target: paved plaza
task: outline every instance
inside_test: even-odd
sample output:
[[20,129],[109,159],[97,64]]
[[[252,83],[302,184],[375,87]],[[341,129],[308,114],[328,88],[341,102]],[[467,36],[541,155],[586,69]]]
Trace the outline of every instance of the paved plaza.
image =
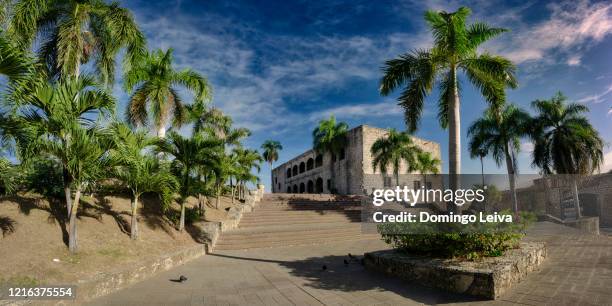
[[[546,241],[548,248],[548,258],[538,271],[534,272],[524,281],[517,285],[507,294],[495,301],[479,300],[467,296],[452,294],[387,277],[377,273],[367,271],[356,261],[351,261],[347,267],[343,261],[349,253],[361,255],[365,252],[389,248],[384,243],[376,239],[365,239],[354,241],[341,241],[316,245],[221,251],[208,255],[112,294],[93,301],[91,305],[319,305],[413,305],[428,304],[561,305],[612,305],[612,236],[605,235],[597,236],[582,234],[571,228],[550,223],[538,223],[529,232],[527,240]],[[189,279],[184,283],[174,282],[182,274]]]

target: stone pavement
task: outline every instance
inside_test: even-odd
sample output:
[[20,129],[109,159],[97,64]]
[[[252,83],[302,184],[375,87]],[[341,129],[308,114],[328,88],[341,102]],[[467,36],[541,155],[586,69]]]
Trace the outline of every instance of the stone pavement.
[[[571,228],[549,223],[537,223],[525,239],[548,242],[548,258],[539,271],[535,272],[500,299],[495,301],[484,301],[465,296],[452,294],[387,277],[377,273],[366,271],[358,262],[352,262],[346,267],[343,262],[348,253],[356,254],[388,248],[384,243],[376,239],[366,239],[354,241],[341,241],[317,245],[221,251],[203,257],[115,293],[93,301],[91,305],[328,305],[404,305],[437,304],[552,305],[612,305],[612,237],[582,234]],[[188,276],[188,281],[182,283],[174,282],[181,275]],[[327,265],[327,270],[322,270],[323,265]]]

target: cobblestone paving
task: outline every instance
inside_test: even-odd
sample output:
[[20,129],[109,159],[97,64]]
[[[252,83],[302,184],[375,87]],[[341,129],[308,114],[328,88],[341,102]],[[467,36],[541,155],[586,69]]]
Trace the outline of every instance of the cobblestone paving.
[[[547,242],[549,256],[541,268],[496,301],[482,301],[465,296],[452,294],[387,277],[365,270],[359,263],[348,258],[347,253],[357,254],[387,248],[385,244],[375,239],[355,241],[341,241],[331,244],[231,251],[224,251],[206,256],[105,297],[92,301],[92,305],[351,305],[418,305],[422,304],[531,305],[612,305],[612,237],[585,235],[573,229],[548,223],[538,223],[525,239]],[[172,282],[181,275],[187,275],[188,279],[185,283]],[[343,264],[344,259],[350,260],[348,265]],[[323,265],[328,268],[324,272]]]

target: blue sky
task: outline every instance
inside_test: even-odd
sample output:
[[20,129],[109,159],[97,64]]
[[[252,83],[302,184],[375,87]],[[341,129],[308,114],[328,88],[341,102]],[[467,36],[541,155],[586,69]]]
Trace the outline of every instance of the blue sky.
[[[510,57],[518,66],[519,88],[508,93],[509,101],[528,109],[531,101],[538,98],[548,98],[560,89],[574,101],[590,106],[589,118],[607,143],[612,143],[612,27],[612,3],[589,1],[544,2],[530,1],[354,1],[184,1],[166,2],[129,0],[122,3],[132,10],[147,37],[150,48],[174,48],[178,67],[190,67],[207,76],[214,89],[214,104],[233,117],[237,125],[250,128],[254,132],[245,145],[257,149],[265,139],[279,140],[284,146],[277,164],[285,161],[311,147],[311,131],[319,120],[333,114],[353,127],[361,124],[404,129],[403,116],[395,101],[396,95],[381,98],[377,90],[383,62],[409,50],[431,46],[431,37],[422,18],[425,9],[454,10],[460,6],[469,6],[473,11],[473,19],[512,30],[484,45],[482,49]],[[482,114],[486,104],[466,80],[462,78],[462,165],[464,173],[480,173],[479,161],[470,159],[465,149],[467,126]],[[443,167],[446,172],[447,132],[440,128],[435,117],[437,94],[435,90],[428,99],[418,136],[436,141],[442,144]],[[530,144],[525,139],[519,161],[520,173],[534,173],[529,160]],[[491,159],[484,164],[487,173],[504,173],[506,168],[498,168]],[[115,90],[123,109],[128,97],[118,85]],[[260,175],[264,183],[269,183],[269,167],[265,164]],[[608,144],[606,168],[612,168],[612,149]]]

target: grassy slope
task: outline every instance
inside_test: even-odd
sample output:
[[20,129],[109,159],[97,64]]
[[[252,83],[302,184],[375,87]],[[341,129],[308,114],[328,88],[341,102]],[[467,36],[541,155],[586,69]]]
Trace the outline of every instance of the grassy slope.
[[[7,217],[15,221],[15,232],[4,237],[0,236],[0,283],[9,283],[22,285],[72,283],[79,279],[84,279],[101,272],[110,272],[140,261],[154,258],[196,244],[188,232],[177,232],[170,221],[159,214],[159,206],[155,198],[145,199],[139,222],[141,239],[135,243],[129,238],[130,202],[128,197],[106,197],[97,199],[86,197],[79,212],[78,233],[79,253],[71,256],[62,240],[64,235],[61,224],[56,216],[65,213],[65,206],[59,202],[55,204],[35,195],[23,195],[21,196],[0,198],[0,216]],[[206,215],[218,219],[224,218],[225,210],[215,211],[210,208]],[[229,206],[229,200],[224,198],[222,208]],[[193,205],[196,199],[190,199],[189,203]],[[178,205],[173,205],[173,209],[178,209]]]

